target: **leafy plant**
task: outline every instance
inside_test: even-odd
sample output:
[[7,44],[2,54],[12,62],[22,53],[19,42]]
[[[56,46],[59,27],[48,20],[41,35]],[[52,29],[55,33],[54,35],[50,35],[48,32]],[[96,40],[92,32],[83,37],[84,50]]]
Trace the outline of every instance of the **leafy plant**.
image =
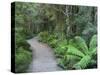
[[15,72],[26,72],[26,70],[32,59],[32,53],[30,49],[29,50],[30,45],[26,42],[26,34],[24,34],[22,29],[20,28],[16,28],[16,35],[15,33],[16,37],[15,40],[16,38],[16,46],[15,57],[14,55],[15,59]]
[[39,39],[39,41],[46,42],[48,41],[49,33],[46,31],[42,32],[41,31],[38,35]]
[[39,39],[39,41],[46,43],[48,43],[52,48],[56,47],[58,39],[57,39],[56,35],[52,34],[50,34],[46,31],[42,32],[41,31],[38,35]]
[[[77,45],[68,45],[67,56],[72,55],[70,56],[75,56],[76,57],[76,55],[79,59],[76,61],[74,61],[76,62],[71,65],[72,70],[73,69],[82,69],[86,68],[91,64],[96,65],[97,61],[96,56],[97,58],[96,53],[97,55],[97,51],[96,47],[97,49],[97,44],[96,39],[97,41],[97,36],[95,35],[93,35],[90,41],[89,48],[88,46],[85,41],[85,40],[80,37],[81,36],[76,36],[74,39],[74,43]],[[67,57],[67,59],[72,59],[71,57]],[[76,59],[78,58],[72,58],[74,59],[72,60]],[[71,62],[73,61],[71,60],[68,61]],[[71,64],[69,63],[69,64],[67,66]],[[95,59],[94,57],[95,55]]]
[[59,42],[58,40],[57,46],[54,50],[56,55],[56,57],[63,57],[64,56],[67,49],[66,50],[67,44],[67,40],[60,40]]
[[52,34],[50,36],[49,34],[48,41],[47,43],[53,48],[55,48],[57,45],[58,40],[56,35]]
[[29,50],[30,45],[28,44],[23,36],[20,35],[22,34],[16,33],[16,48],[23,47],[27,50]]
[[50,41],[48,41],[50,46],[53,48],[55,48],[57,45],[58,40],[57,39],[53,39]]
[[15,72],[25,72],[26,68],[27,70],[28,64],[30,64],[30,62],[32,59],[31,60],[32,55],[31,52],[30,52],[26,50],[22,47],[19,47],[16,53],[15,58],[15,69],[16,67]]

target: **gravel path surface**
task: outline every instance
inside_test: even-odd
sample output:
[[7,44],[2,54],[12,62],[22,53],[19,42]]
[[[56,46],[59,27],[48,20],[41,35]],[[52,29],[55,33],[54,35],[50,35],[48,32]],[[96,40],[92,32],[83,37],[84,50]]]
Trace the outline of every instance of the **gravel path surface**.
[[32,62],[29,67],[28,72],[43,72],[56,71],[60,71],[61,69],[61,68],[57,66],[57,64],[56,59],[52,50],[48,45],[40,42],[35,38],[31,39],[26,41],[31,45],[31,49],[33,50],[33,58]]

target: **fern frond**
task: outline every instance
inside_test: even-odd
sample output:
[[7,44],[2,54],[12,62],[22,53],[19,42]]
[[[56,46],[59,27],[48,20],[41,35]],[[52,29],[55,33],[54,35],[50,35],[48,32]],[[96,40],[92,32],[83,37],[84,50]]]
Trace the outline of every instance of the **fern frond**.
[[75,39],[76,45],[77,43],[77,49],[78,47],[81,51],[82,50],[83,53],[87,54],[88,50],[87,44],[86,43],[84,39],[79,36],[76,36]]
[[86,68],[91,61],[91,57],[87,55],[85,56],[77,63],[73,66],[73,68],[78,69],[82,69]]
[[81,59],[82,58],[74,55],[67,55],[67,61],[73,60],[77,60],[76,61]]
[[93,48],[91,52],[90,51],[91,55],[96,55],[97,53],[97,48],[95,48],[97,47]]
[[68,49],[67,53],[70,54],[82,57],[84,57],[84,54],[79,50],[73,46],[72,45],[68,45]]
[[90,51],[97,46],[97,35],[93,35],[90,41],[89,48]]

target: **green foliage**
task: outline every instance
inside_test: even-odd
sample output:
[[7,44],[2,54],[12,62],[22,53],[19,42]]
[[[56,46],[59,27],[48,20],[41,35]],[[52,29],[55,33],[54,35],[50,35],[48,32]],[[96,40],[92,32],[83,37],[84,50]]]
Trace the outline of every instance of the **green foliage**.
[[88,50],[91,50],[95,48],[96,48],[97,44],[97,35],[93,35],[95,36],[92,36],[89,46],[90,49]]
[[50,41],[48,41],[49,45],[53,48],[55,48],[57,45],[58,40],[57,39],[53,39]]
[[57,41],[57,36],[53,34],[50,34],[48,38],[48,44],[53,48],[55,48],[57,45],[58,39]]
[[56,47],[58,40],[57,41],[57,36],[53,34],[50,34],[46,31],[42,32],[41,31],[38,35],[39,39],[39,41],[46,43],[48,43],[50,46],[54,48],[55,47]]
[[57,58],[58,57],[63,57],[64,53],[65,55],[66,48],[64,47],[58,47],[60,46],[56,47],[54,50]]
[[[79,36],[76,38],[75,36],[74,40],[76,40],[78,38],[78,40],[74,43],[78,45],[74,47],[74,46],[71,45],[71,46],[68,46],[68,51],[67,51],[67,55],[79,56],[78,57],[81,57],[81,59],[75,63],[73,63],[73,65],[71,67],[76,69],[84,69],[84,68],[87,68],[90,64],[93,64],[96,65],[96,63],[95,62],[97,62],[97,59],[94,58],[93,56],[98,57],[96,56],[96,45],[95,45],[95,48],[90,48],[91,47],[87,48],[86,44],[85,44],[85,40],[80,37]],[[93,38],[96,37],[96,35],[93,36],[92,39],[90,40],[90,44],[92,42],[92,40],[97,40],[96,38]],[[94,41],[95,44],[98,42]],[[69,58],[66,59],[73,59],[69,57]],[[84,48],[84,51],[81,50]],[[92,49],[92,53],[91,50],[88,49]],[[94,60],[95,62],[92,62]],[[87,49],[86,51],[85,49]],[[84,51],[86,52],[84,53]],[[72,62],[72,61],[69,61]],[[82,45],[82,44],[84,44]],[[81,40],[80,39],[81,39]],[[92,47],[92,46],[91,46]],[[85,48],[86,47],[86,48]],[[68,64],[69,65],[69,64]]]
[[67,44],[67,40],[59,40],[57,44],[55,45],[57,45],[54,50],[55,53],[57,57],[63,57],[63,56],[65,53],[67,49],[66,48]]
[[41,32],[38,34],[39,40],[40,41],[45,42],[49,41],[48,40],[49,35],[47,31],[43,31],[45,32]]
[[[25,3],[17,2],[15,8],[16,8],[15,17],[15,24],[16,30],[15,28],[16,34],[16,71],[19,72],[25,71],[24,68],[30,61],[31,60],[27,61],[25,60],[31,59],[31,55],[30,53],[29,46],[25,40],[31,38],[35,35],[36,35],[39,37],[39,41],[46,43],[51,46],[54,50],[56,57],[60,58],[59,59],[59,65],[63,67],[65,69],[82,69],[87,68],[93,65],[96,65],[97,63],[97,36],[93,34],[97,34],[97,30],[96,32],[97,26],[97,9],[96,7],[80,6],[73,6],[59,5],[39,4],[29,3]],[[24,67],[19,65],[23,63]],[[27,62],[27,64],[25,63],[24,62]],[[23,57],[24,59],[24,60],[22,59]],[[21,62],[22,60],[23,62]],[[93,35],[95,36],[92,36]]]
[[20,47],[16,50],[18,50],[16,53],[15,60],[15,64],[16,62],[15,67],[15,72],[25,72],[25,71],[30,63],[32,55],[31,52],[30,52],[26,50],[22,47]]
[[[97,50],[96,45],[97,47],[96,43],[97,45],[96,39],[97,41],[96,35],[93,35],[90,41],[90,44],[88,44],[92,46],[87,47],[89,46],[86,44],[86,42],[82,37],[78,36],[74,37],[74,38],[69,40],[69,42],[66,40],[58,40],[57,43],[56,47],[54,47],[55,56],[59,59],[58,61],[58,65],[64,69],[82,69],[87,68],[91,65],[92,65],[91,68],[95,66],[96,68],[97,57],[96,59],[97,55],[97,51],[96,53]],[[91,45],[93,44],[93,46]]]
[[65,66],[67,62],[64,61],[66,61],[66,57],[62,57],[64,58],[58,59],[58,66],[65,70],[66,70],[66,66]]
[[16,40],[16,45],[15,58],[15,72],[25,72],[32,59],[32,52],[29,48],[30,46],[26,41],[26,34],[23,33],[23,29],[21,28],[16,28],[16,35],[14,36],[16,36],[15,40],[16,38],[15,42]]
[[88,55],[85,56],[77,63],[73,66],[73,68],[78,69],[83,69],[87,67],[87,64],[88,66],[91,60],[91,57]]
[[79,50],[80,48],[83,52],[84,53],[86,54],[88,52],[88,48],[86,43],[84,39],[78,36],[77,36],[73,39],[75,39],[75,43],[76,43]]
[[72,45],[68,45],[68,48],[67,53],[73,55],[81,57],[85,56],[84,55],[82,52],[73,46]]
[[88,67],[90,64],[95,65],[96,65],[97,60],[96,57],[97,57],[96,54],[96,49],[97,51],[96,47],[97,41],[96,42],[97,38],[96,35],[93,35],[90,41],[89,48],[86,42],[82,37],[78,36],[77,36],[72,39],[71,38],[68,42],[65,38],[64,40],[59,40],[56,36],[52,35],[44,35],[44,33],[41,34],[43,34],[42,37],[46,36],[44,37],[47,37],[43,40],[46,40],[46,44],[47,43],[53,48],[54,48],[55,55],[58,59],[59,57],[58,65],[64,69],[81,69],[88,68]]
[[16,38],[16,48],[23,47],[24,47],[24,48],[29,50],[30,45],[28,44],[27,44],[25,36],[24,35],[26,34],[22,34],[22,31],[17,30],[16,33],[15,37],[16,36],[15,40]]

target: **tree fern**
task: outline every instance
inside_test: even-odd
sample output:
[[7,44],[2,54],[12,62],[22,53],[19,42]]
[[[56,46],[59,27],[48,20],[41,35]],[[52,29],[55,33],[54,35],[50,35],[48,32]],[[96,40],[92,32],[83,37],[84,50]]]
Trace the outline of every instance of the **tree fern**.
[[[83,69],[88,67],[92,65],[96,65],[97,61],[97,57],[96,59],[97,55],[97,52],[96,41],[97,43],[96,38],[97,38],[95,34],[91,39],[90,41],[89,48],[88,47],[86,43],[85,44],[85,40],[78,36],[74,38],[76,39],[71,40],[69,44],[71,45],[68,45],[67,56],[67,61],[71,62],[67,65],[72,65],[71,69],[72,68],[79,69]],[[76,60],[80,57],[80,58],[77,62]],[[72,64],[73,61],[73,66]]]

